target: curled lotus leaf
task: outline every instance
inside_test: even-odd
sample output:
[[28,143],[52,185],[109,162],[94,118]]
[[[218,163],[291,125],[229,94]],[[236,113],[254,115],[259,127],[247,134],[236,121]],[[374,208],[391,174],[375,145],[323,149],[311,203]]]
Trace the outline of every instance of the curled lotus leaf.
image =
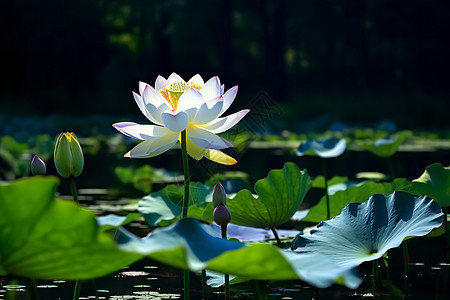
[[234,197],[227,200],[227,206],[231,213],[231,223],[238,225],[253,227],[270,228],[274,228],[290,220],[302,203],[306,194],[311,186],[311,180],[306,170],[300,170],[296,164],[292,163],[286,163],[282,169],[271,170],[266,178],[257,181],[253,188],[257,195],[253,195],[249,190],[241,190]]
[[[179,187],[175,185],[169,185],[159,191],[152,193],[142,198],[138,204],[138,210],[143,216],[146,222],[152,226],[166,226],[171,224],[178,218],[180,218],[182,213],[183,191],[183,187]],[[214,208],[212,204],[212,188],[200,183],[191,183],[190,188],[190,194],[188,216],[196,218],[206,222],[212,222]]]
[[308,140],[301,143],[296,152],[298,156],[302,156],[306,155],[313,156],[318,156],[324,158],[332,158],[337,157],[344,153],[346,149],[347,144],[345,139],[331,138],[326,139],[317,141],[315,140]]
[[409,191],[412,193],[424,196],[427,195],[432,198],[442,207],[446,207],[450,206],[450,167],[445,167],[439,163],[434,163],[426,168],[424,172],[419,178],[412,181],[411,187]]
[[403,144],[406,140],[412,136],[412,132],[406,130],[404,131],[400,131],[393,135],[388,136],[378,139],[374,141],[357,141],[357,145],[364,149],[368,150],[378,157],[382,157],[386,158],[391,156],[395,154],[398,150],[401,144]]
[[10,274],[23,277],[56,280],[90,279],[103,276],[117,271],[141,258],[138,254],[125,252],[117,248],[113,238],[101,230],[93,213],[80,207],[72,201],[55,199],[55,194],[59,181],[52,177],[33,177],[19,180],[15,182],[0,184],[0,274]]
[[284,251],[268,244],[254,244],[248,245],[220,238],[211,234],[211,230],[208,226],[193,218],[186,218],[178,221],[170,226],[156,229],[147,237],[142,239],[121,228],[117,241],[121,249],[141,255],[146,255],[151,258],[175,267],[197,271],[205,269],[221,273],[231,274],[249,279],[268,280],[278,280],[301,279],[316,287],[327,287],[336,281],[342,283],[351,288],[356,288],[361,283],[361,279],[350,269],[338,266],[322,255],[312,254],[300,254],[289,251]]
[[380,258],[387,251],[400,245],[405,238],[425,235],[441,225],[443,220],[443,214],[439,205],[427,196],[422,197],[399,191],[388,195],[375,194],[363,203],[351,203],[344,208],[341,214],[328,221],[322,222],[308,235],[298,235],[294,240],[291,248],[302,253],[312,253],[323,254],[339,265],[350,268],[355,267],[364,262]]

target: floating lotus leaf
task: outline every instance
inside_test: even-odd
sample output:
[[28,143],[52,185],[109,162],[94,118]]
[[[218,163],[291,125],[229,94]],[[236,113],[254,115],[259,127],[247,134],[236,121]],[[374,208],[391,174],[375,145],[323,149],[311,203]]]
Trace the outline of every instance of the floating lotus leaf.
[[[367,181],[360,184],[347,187],[345,190],[337,191],[333,194],[330,194],[330,217],[333,217],[341,213],[343,208],[350,203],[363,201],[374,194],[389,194],[395,191],[406,189],[410,183],[408,180],[401,178],[397,178],[393,182],[387,183],[376,183],[371,181]],[[325,196],[320,199],[318,204],[311,208],[308,215],[302,221],[314,222],[316,223],[327,220],[326,199]]]
[[428,197],[422,197],[399,191],[389,195],[374,195],[367,201],[363,203],[351,203],[345,207],[340,215],[329,221],[321,222],[315,230],[311,231],[311,235],[298,235],[292,244],[292,248],[304,253],[316,253],[325,255],[341,266],[350,267],[355,267],[363,262],[378,259],[389,249],[399,246],[406,237],[421,236],[428,234],[432,229],[440,226],[443,220],[443,213],[438,204]]
[[286,163],[282,169],[275,170],[271,170],[266,178],[257,181],[254,187],[257,196],[255,196],[248,190],[242,190],[238,192],[234,198],[227,200],[227,206],[231,213],[231,223],[251,227],[274,228],[290,220],[301,204],[307,192],[311,186],[311,180],[306,170],[301,171],[295,163]]
[[357,145],[364,149],[368,150],[378,157],[389,157],[395,154],[398,150],[399,146],[405,142],[408,138],[412,136],[412,131],[400,131],[394,135],[388,136],[378,139],[373,142],[361,141],[357,141]]
[[138,213],[132,213],[125,216],[120,216],[112,214],[110,214],[103,216],[97,217],[97,222],[99,226],[100,226],[102,230],[106,230],[119,227],[119,226],[123,226],[141,217],[142,216]]
[[424,196],[427,195],[431,197],[442,207],[446,207],[450,206],[450,167],[444,167],[439,163],[434,163],[426,168],[424,172],[419,178],[412,181],[411,187],[409,191],[412,193]]
[[117,241],[123,250],[149,256],[151,258],[175,267],[197,271],[205,269],[217,272],[238,275],[249,279],[270,280],[276,280],[301,279],[317,287],[325,287],[330,285],[336,280],[342,280],[348,287],[356,288],[362,280],[346,268],[339,267],[323,256],[315,254],[298,254],[290,251],[286,252],[267,244],[258,244],[246,245],[235,241],[231,241],[211,235],[208,226],[195,219],[189,218],[180,220],[171,226],[154,230],[150,236],[141,239],[122,229]]
[[[182,209],[183,195],[184,191],[183,187],[178,187],[174,185],[169,185],[157,192],[155,192],[141,199],[138,204],[138,210],[144,217],[147,223],[152,226],[166,226],[172,223],[182,215]],[[191,183],[190,188],[190,195],[188,215],[189,217],[193,217],[208,222],[212,222],[214,208],[212,204],[212,188],[200,183]]]
[[140,255],[125,252],[118,249],[112,238],[105,233],[100,231],[94,214],[80,207],[73,202],[55,199],[55,194],[58,183],[56,178],[33,177],[17,181],[12,183],[0,184],[0,274],[10,274],[32,278],[55,280],[89,279],[102,276],[117,271],[141,258]]
[[318,156],[324,158],[332,158],[337,157],[344,153],[346,149],[346,139],[331,138],[318,141],[314,140],[308,140],[300,144],[296,152],[298,156],[308,155],[311,156]]

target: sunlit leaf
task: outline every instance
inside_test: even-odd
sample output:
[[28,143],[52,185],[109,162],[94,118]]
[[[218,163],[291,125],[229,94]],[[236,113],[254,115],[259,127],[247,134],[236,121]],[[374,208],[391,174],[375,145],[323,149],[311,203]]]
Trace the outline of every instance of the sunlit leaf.
[[[184,192],[183,187],[178,187],[174,185],[168,185],[163,189],[142,198],[138,204],[138,210],[144,217],[147,223],[152,226],[166,226],[172,223],[182,215],[182,205]],[[200,183],[191,183],[190,188],[190,195],[188,215],[189,217],[193,217],[208,222],[213,222],[213,212],[214,208],[212,204],[212,188]]]
[[110,214],[103,216],[97,217],[97,222],[99,226],[100,226],[102,230],[106,230],[119,227],[119,226],[123,226],[141,217],[142,216],[138,213],[132,213],[125,216],[119,216],[114,214]]
[[111,237],[100,231],[94,214],[80,207],[73,202],[55,199],[55,192],[59,181],[55,178],[34,177],[0,185],[0,273],[12,274],[18,276],[43,279],[88,279],[103,276],[121,269],[139,259],[139,255],[119,250]]
[[231,223],[244,226],[268,228],[274,228],[288,221],[295,213],[303,201],[304,198],[311,186],[311,180],[306,170],[301,171],[295,163],[286,163],[282,169],[275,170],[271,170],[267,177],[256,182],[254,189],[257,194],[255,197],[249,190],[242,190],[238,192],[234,198],[227,200],[227,206],[231,213]]
[[443,167],[443,165],[439,163],[434,163],[426,168],[424,172],[419,178],[412,181],[411,187],[409,191],[412,193],[424,196],[425,195],[432,197],[441,207],[446,207],[450,206],[450,167]]
[[266,244],[257,244],[247,245],[237,242],[224,239],[211,235],[207,226],[192,218],[183,219],[168,227],[156,229],[149,237],[141,239],[122,229],[118,241],[122,249],[148,256],[151,258],[170,265],[195,271],[206,269],[217,272],[238,275],[249,279],[274,280],[301,279],[317,287],[325,287],[330,285],[336,280],[340,280],[343,276],[346,286],[356,288],[362,280],[347,268],[339,267],[323,256],[315,254],[300,254],[289,251],[283,251],[276,247]]
[[405,142],[409,138],[413,135],[411,131],[400,131],[393,135],[384,137],[373,141],[356,141],[358,146],[371,152],[375,155],[379,157],[389,157],[395,154],[398,150],[399,146]]
[[387,251],[400,245],[405,238],[425,235],[435,228],[440,226],[443,220],[443,213],[438,204],[428,197],[422,197],[399,191],[389,195],[376,194],[363,203],[351,203],[344,208],[341,214],[328,221],[321,222],[315,230],[311,231],[311,235],[298,235],[292,244],[292,248],[303,253],[317,253],[325,255],[341,266],[354,267],[364,262],[380,258]]
[[[356,185],[348,186],[345,190],[337,191],[334,194],[330,193],[330,217],[340,214],[343,208],[350,203],[364,201],[374,194],[389,194],[395,191],[406,189],[410,183],[408,180],[401,178],[396,178],[393,182],[385,183],[377,183],[370,181],[364,182]],[[302,221],[315,222],[320,222],[328,219],[327,218],[326,198],[324,195],[320,200],[318,204],[310,209],[309,214]]]
[[330,138],[322,140],[318,141],[314,140],[308,140],[301,143],[296,152],[298,156],[302,156],[306,155],[313,156],[318,156],[324,158],[332,158],[337,157],[344,153],[346,149],[346,139]]

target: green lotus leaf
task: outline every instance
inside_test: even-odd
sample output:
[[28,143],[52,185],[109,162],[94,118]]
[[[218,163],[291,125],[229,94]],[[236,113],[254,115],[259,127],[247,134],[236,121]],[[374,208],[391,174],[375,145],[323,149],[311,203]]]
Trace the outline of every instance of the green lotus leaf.
[[46,177],[34,177],[19,180],[15,182],[0,184],[0,273],[26,277],[53,280],[60,280],[89,279],[99,277],[116,271],[140,259],[140,255],[119,250],[111,237],[107,234],[100,231],[94,214],[70,201],[55,199],[55,193],[59,182],[56,178]]
[[422,197],[410,194],[406,192],[398,191],[388,195],[377,194],[372,196],[365,203],[351,203],[344,208],[341,214],[328,221],[321,222],[316,229],[312,230],[310,235],[298,235],[292,244],[292,249],[302,253],[308,253],[323,254],[339,265],[350,268],[355,267],[363,262],[377,259],[381,257],[390,249],[399,246],[405,238],[425,235],[441,225],[443,220],[442,208],[428,196]]
[[357,145],[364,149],[368,150],[378,157],[385,157],[383,158],[389,157],[395,154],[398,150],[399,146],[405,142],[409,138],[412,136],[412,131],[400,131],[393,135],[384,137],[373,141],[356,141]]
[[119,216],[114,214],[110,214],[103,216],[97,217],[97,222],[98,224],[101,228],[101,230],[107,230],[120,227],[125,225],[141,217],[141,214],[137,213],[132,213],[125,216]]
[[[350,203],[355,202],[360,202],[368,198],[374,194],[389,194],[395,191],[406,189],[410,183],[408,180],[401,178],[397,178],[393,182],[385,183],[376,183],[371,181],[367,181],[359,184],[347,187],[345,190],[336,192],[329,196],[330,200],[330,217],[333,217],[341,213],[343,208]],[[328,219],[327,218],[326,198],[325,196],[320,199],[318,204],[310,209],[309,214],[302,221],[314,222],[317,223]]]
[[346,149],[346,140],[344,139],[332,138],[328,138],[323,140],[318,141],[314,140],[308,140],[301,143],[296,152],[298,156],[308,155],[311,156],[318,156],[324,158],[332,158],[337,157],[344,153]]
[[238,275],[249,279],[268,280],[276,280],[301,279],[317,287],[327,287],[335,281],[344,278],[344,282],[348,287],[356,288],[362,280],[347,268],[342,268],[330,262],[326,257],[314,254],[299,254],[289,251],[282,251],[277,247],[266,244],[258,244],[246,245],[235,241],[231,241],[211,235],[208,226],[195,219],[185,218],[168,227],[155,229],[148,237],[141,239],[121,228],[118,238],[119,245],[124,250],[143,255],[147,255],[151,258],[175,267],[197,271],[205,269],[217,272]]
[[427,195],[431,197],[442,207],[446,207],[450,206],[450,167],[444,167],[439,163],[434,163],[426,168],[424,172],[419,178],[412,181],[411,187],[409,191],[412,193],[424,196]]
[[[144,217],[147,223],[152,226],[165,226],[169,225],[182,216],[182,206],[184,190],[183,187],[178,187],[175,185],[168,185],[163,189],[142,198],[138,204],[138,210]],[[208,222],[212,222],[214,208],[212,204],[212,188],[200,183],[191,183],[190,188],[190,194],[188,216]]]
[[271,170],[266,178],[257,181],[254,187],[257,196],[255,196],[248,190],[242,190],[238,192],[234,198],[227,200],[227,206],[231,213],[231,223],[244,226],[268,228],[274,228],[290,220],[301,204],[306,194],[311,186],[311,180],[306,170],[301,171],[295,163],[286,163],[282,169],[275,170]]

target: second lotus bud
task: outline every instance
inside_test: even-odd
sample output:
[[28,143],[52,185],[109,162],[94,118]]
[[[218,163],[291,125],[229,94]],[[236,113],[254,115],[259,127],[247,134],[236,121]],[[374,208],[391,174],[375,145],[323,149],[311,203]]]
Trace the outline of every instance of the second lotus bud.
[[31,162],[31,173],[34,175],[45,175],[46,171],[46,166],[44,162],[39,156],[35,155],[34,156]]
[[82,150],[77,138],[73,133],[66,132],[60,134],[56,142],[54,153],[55,166],[58,172],[62,177],[67,178],[72,177],[76,177],[80,175],[83,169],[84,165],[84,158]]
[[230,223],[231,219],[231,214],[229,210],[224,204],[220,203],[219,203],[217,207],[215,209],[213,213],[213,215],[215,223],[221,226],[225,226]]

